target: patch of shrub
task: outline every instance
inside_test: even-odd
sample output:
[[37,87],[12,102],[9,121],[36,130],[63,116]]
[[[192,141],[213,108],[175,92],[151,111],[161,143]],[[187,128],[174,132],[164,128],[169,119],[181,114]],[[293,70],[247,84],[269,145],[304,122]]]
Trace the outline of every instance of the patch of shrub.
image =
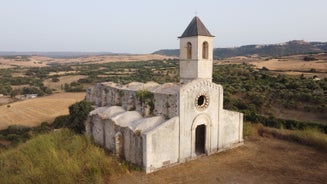
[[141,102],[144,103],[147,99],[151,99],[149,100],[153,99],[154,95],[152,92],[145,90],[140,90],[136,92],[136,95]]
[[70,84],[65,83],[64,88],[65,91],[68,92],[83,92],[86,90],[84,89],[82,84],[78,82],[73,82]]
[[31,128],[26,126],[16,125],[10,125],[5,131],[4,129],[5,134],[22,134],[31,130]]
[[54,77],[50,80],[53,82],[59,82],[61,80],[57,77]]
[[30,131],[32,131],[32,128],[24,126],[18,125],[9,125],[7,129],[3,130],[0,131],[0,135],[2,135],[2,136],[5,140],[9,141],[14,145],[16,145],[21,142],[24,142],[30,138],[32,138],[31,137]]
[[255,112],[245,113],[245,120],[248,121],[255,123],[261,123],[266,126],[276,128],[283,128],[291,130],[296,130],[315,129],[321,130],[323,133],[327,134],[327,125],[315,123],[313,122],[308,122],[293,120],[284,119],[276,118],[272,116],[268,117],[266,117],[262,115],[256,114]]
[[243,127],[243,137],[245,138],[251,136],[253,132],[252,129],[251,123],[249,122],[244,122]]
[[51,127],[57,129],[66,127],[69,121],[70,116],[68,115],[64,115],[56,117],[52,124],[51,123]]
[[40,126],[34,127],[32,129],[34,134],[38,134],[47,133],[51,131],[52,129],[48,122],[42,122]]
[[314,61],[319,59],[312,57],[314,56],[306,56],[302,59],[305,61]]
[[319,130],[314,128],[310,128],[303,130],[282,130],[274,128],[270,128],[262,126],[261,125],[258,129],[258,131],[259,135],[263,136],[266,134],[272,135],[274,137],[279,139],[291,141],[310,146],[323,151],[327,152],[327,135],[323,133]]
[[297,142],[310,146],[312,146],[316,148],[327,152],[327,135],[322,133],[322,132],[317,129],[307,129],[303,131],[296,130],[292,135],[292,139],[296,141]]
[[69,107],[69,122],[66,126],[77,133],[83,133],[85,130],[84,122],[85,122],[89,113],[89,112],[93,110],[91,103],[90,103],[85,100],[84,100],[74,104]]
[[105,154],[104,150],[95,146],[91,143],[90,139],[82,135],[78,135],[66,129],[38,136],[23,144],[0,152],[0,183],[12,184],[17,183],[22,183],[26,184],[33,183],[105,183],[110,177],[110,175],[119,174],[126,171],[122,168],[115,159]]

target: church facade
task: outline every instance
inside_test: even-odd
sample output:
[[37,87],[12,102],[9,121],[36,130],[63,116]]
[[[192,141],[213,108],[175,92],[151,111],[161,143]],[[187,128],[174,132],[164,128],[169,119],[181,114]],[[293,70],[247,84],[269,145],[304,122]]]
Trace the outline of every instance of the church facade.
[[96,84],[93,88],[87,90],[87,100],[93,103],[96,107],[89,115],[85,123],[87,135],[91,136],[95,143],[101,146],[127,161],[140,166],[148,173],[169,166],[195,159],[201,156],[223,151],[243,144],[243,114],[223,109],[223,87],[212,82],[213,54],[213,37],[198,17],[194,18],[180,37],[180,83],[167,83],[161,85],[153,82],[143,83],[134,82],[126,85],[121,85],[109,82]]

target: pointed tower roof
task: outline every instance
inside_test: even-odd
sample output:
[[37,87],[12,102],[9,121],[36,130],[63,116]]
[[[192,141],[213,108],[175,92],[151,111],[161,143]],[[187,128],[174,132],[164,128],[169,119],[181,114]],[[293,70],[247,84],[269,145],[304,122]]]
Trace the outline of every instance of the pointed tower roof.
[[195,16],[190,23],[184,32],[179,38],[187,37],[198,36],[205,36],[214,37],[214,36],[210,34],[210,33],[199,18],[196,16]]

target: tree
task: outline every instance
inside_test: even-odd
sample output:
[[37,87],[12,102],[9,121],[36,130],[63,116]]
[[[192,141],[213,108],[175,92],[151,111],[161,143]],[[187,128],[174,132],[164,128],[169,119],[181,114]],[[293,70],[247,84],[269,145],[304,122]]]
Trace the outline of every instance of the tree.
[[52,78],[52,82],[59,82],[61,80],[56,76]]
[[85,130],[84,122],[85,122],[90,111],[94,110],[93,109],[90,103],[84,100],[74,104],[69,107],[69,124],[66,126],[71,129],[77,133],[83,133]]
[[0,94],[7,95],[9,95],[13,89],[12,88],[10,85],[0,85]]
[[69,121],[70,115],[60,115],[62,116],[57,116],[51,125],[52,128],[57,129],[67,127]]
[[314,61],[319,59],[312,57],[314,56],[306,56],[302,59],[305,61]]

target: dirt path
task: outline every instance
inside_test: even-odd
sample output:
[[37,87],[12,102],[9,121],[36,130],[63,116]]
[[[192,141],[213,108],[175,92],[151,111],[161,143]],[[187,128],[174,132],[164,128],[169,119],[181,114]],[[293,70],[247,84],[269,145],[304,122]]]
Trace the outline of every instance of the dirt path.
[[112,179],[109,183],[126,184],[174,183],[178,184],[187,183],[199,183],[203,184],[210,183],[262,183],[323,183],[327,181],[327,157],[326,153],[316,151],[315,149],[297,144],[271,138],[257,138],[256,140],[246,141],[244,146],[198,159],[190,162],[172,167],[153,173],[146,175],[142,172],[133,171],[122,176]]

